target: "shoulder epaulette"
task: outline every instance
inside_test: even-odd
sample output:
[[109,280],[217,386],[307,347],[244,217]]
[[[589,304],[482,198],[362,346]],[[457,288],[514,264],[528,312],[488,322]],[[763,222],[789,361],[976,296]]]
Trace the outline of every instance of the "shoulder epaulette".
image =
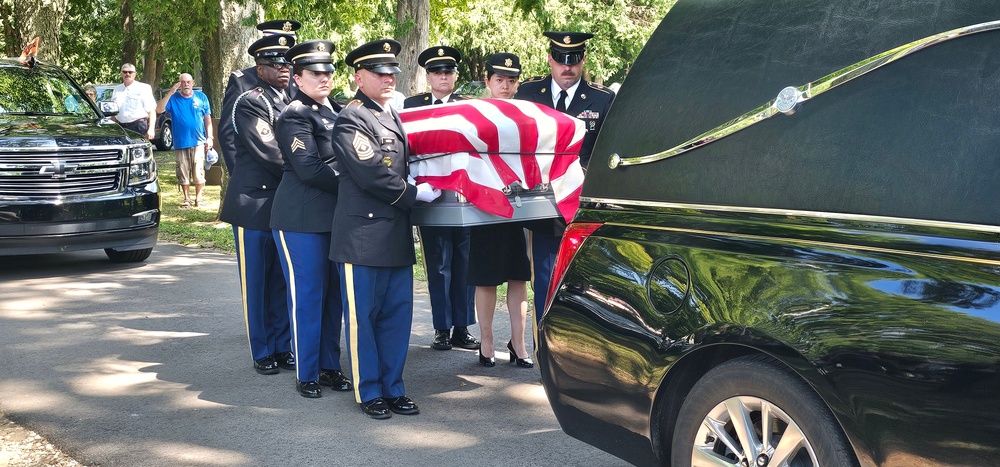
[[355,106],[363,106],[363,102],[357,99],[355,99],[350,102],[344,107]]
[[592,89],[603,92],[610,95],[615,93],[611,89],[607,87],[593,82],[585,81],[586,84]]
[[546,77],[542,76],[535,76],[522,81],[522,84],[530,83],[540,81],[544,79]]
[[232,75],[237,76],[235,77],[239,78],[245,75],[244,74],[242,70],[237,70],[233,72],[232,71]]
[[295,108],[299,106],[303,105],[301,101],[297,99],[289,103],[287,107],[289,109]]

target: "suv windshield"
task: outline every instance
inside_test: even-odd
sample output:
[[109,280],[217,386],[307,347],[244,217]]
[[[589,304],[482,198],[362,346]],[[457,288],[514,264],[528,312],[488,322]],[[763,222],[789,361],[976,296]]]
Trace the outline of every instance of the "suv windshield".
[[0,116],[13,115],[75,116],[89,118],[97,118],[96,113],[79,90],[65,75],[49,69],[20,67],[1,67],[0,72]]

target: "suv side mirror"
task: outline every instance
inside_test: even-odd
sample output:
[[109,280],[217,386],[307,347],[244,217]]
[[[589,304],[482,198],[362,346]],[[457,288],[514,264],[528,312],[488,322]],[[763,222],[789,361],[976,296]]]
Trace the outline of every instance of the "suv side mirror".
[[117,103],[112,101],[102,101],[98,103],[100,107],[101,112],[106,116],[111,116],[115,115],[119,112],[119,108]]

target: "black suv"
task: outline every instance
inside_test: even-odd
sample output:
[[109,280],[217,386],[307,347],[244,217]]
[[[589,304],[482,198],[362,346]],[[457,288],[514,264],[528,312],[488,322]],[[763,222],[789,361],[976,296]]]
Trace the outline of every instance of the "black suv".
[[577,215],[566,231],[554,270],[553,293],[541,319],[538,355],[543,386],[565,432],[639,465],[850,466],[989,465],[1000,455],[1000,189],[1000,2],[951,0],[679,0],[654,32],[626,78],[596,142]]
[[67,73],[56,66],[30,61],[26,65],[15,59],[0,59],[0,255],[37,254],[89,249],[103,249],[113,262],[136,262],[148,258],[156,242],[160,216],[157,171],[150,144],[134,134],[129,133],[105,116],[118,112],[114,103],[103,102],[104,114],[83,92]]

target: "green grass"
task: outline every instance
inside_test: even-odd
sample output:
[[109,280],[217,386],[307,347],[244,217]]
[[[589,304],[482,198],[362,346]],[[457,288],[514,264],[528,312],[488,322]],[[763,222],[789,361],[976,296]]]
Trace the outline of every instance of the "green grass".
[[[177,243],[189,246],[214,249],[231,254],[235,254],[235,248],[231,225],[218,220],[221,186],[206,186],[202,193],[203,199],[199,206],[182,208],[183,196],[177,183],[175,158],[173,151],[158,151],[154,154],[158,167],[159,182],[161,190],[161,221],[159,235],[161,241]],[[416,248],[416,263],[414,267],[414,280],[426,282],[426,274],[424,270],[422,252],[418,244]],[[498,309],[505,309],[507,284],[498,287]],[[533,308],[533,291],[529,288],[528,294],[529,308]],[[193,199],[194,193],[193,186],[190,193]]]

